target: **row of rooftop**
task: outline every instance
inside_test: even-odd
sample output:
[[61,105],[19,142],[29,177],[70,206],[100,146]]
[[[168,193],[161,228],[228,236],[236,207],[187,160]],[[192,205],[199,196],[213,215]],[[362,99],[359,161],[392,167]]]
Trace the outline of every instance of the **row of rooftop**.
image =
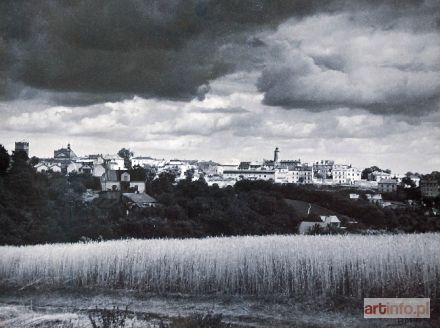
[[[414,186],[421,187],[422,195],[428,197],[436,197],[439,193],[438,182],[421,180],[420,176],[416,175],[409,176],[380,170],[369,172],[367,176],[362,177],[362,169],[354,167],[349,164],[338,164],[331,160],[322,160],[311,163],[304,163],[299,159],[282,160],[279,155],[280,149],[275,147],[273,159],[257,161],[245,161],[233,164],[221,164],[210,161],[157,159],[145,156],[130,157],[131,167],[149,167],[154,169],[157,175],[163,172],[173,172],[178,179],[186,179],[188,170],[192,172],[192,179],[197,179],[202,175],[209,185],[217,184],[221,187],[233,185],[240,180],[272,180],[276,183],[286,183],[332,185],[346,185],[368,189],[376,189],[382,193],[395,192],[405,177],[410,178]],[[52,158],[41,159],[34,167],[39,172],[57,172],[68,174],[74,172],[91,174],[101,179],[102,190],[120,190],[121,181],[129,182],[131,186],[143,193],[144,181],[136,181],[129,176],[126,160],[117,154],[77,156],[68,143],[67,147],[55,150]],[[25,142],[16,143],[16,151],[25,151],[29,154],[29,143]]]

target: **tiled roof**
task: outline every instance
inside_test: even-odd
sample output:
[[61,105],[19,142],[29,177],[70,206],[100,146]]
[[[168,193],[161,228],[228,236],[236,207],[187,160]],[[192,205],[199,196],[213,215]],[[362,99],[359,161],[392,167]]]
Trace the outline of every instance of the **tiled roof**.
[[131,201],[137,204],[139,204],[141,205],[145,203],[157,203],[157,200],[147,194],[143,193],[123,193],[123,196],[127,197]]

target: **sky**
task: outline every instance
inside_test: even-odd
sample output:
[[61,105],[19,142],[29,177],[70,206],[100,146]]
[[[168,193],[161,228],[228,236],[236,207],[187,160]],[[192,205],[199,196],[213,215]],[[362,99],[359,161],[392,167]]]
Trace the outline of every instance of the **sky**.
[[279,146],[281,159],[299,159],[310,162],[322,159],[330,159],[362,168],[374,165],[401,173],[409,171],[427,173],[440,168],[440,2],[436,0],[414,1],[339,0],[329,1],[301,0],[296,1],[254,0],[208,1],[78,0],[74,1],[54,0],[30,1],[4,0],[0,2],[0,143],[13,150],[15,141],[29,140],[31,156],[51,156],[53,151],[70,143],[76,154],[115,153],[122,147],[129,148],[136,154],[160,158],[209,159],[222,163],[273,158],[273,149]]

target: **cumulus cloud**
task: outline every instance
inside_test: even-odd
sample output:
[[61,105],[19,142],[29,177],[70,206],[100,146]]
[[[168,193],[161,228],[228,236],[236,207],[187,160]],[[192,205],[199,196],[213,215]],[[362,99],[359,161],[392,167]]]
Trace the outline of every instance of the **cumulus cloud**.
[[418,31],[412,30],[408,21],[387,29],[379,22],[366,23],[364,17],[349,13],[332,15],[318,15],[300,21],[293,19],[281,25],[276,33],[266,36],[263,40],[270,48],[266,66],[258,82],[259,91],[264,92],[264,102],[269,105],[280,106],[287,108],[305,108],[312,111],[322,111],[340,107],[363,108],[373,113],[389,114],[400,113],[411,115],[439,110],[440,100],[440,34],[428,27]]
[[[372,115],[361,108],[337,108],[324,113],[312,113],[305,109],[298,109],[294,111],[286,111],[281,108],[264,105],[261,101],[263,97],[253,85],[258,75],[253,73],[235,73],[213,82],[212,87],[203,101],[195,100],[188,102],[136,97],[122,101],[75,107],[34,103],[19,103],[9,108],[14,110],[4,111],[1,125],[3,130],[31,132],[50,130],[53,134],[61,133],[69,135],[79,134],[90,136],[100,134],[111,139],[128,140],[135,138],[139,140],[160,135],[178,136],[187,135],[213,136],[217,133],[226,132],[238,137],[291,138],[367,138],[373,136],[384,137],[426,122],[420,118],[417,122],[407,121],[405,116],[384,116]],[[432,114],[426,118],[431,123],[438,121],[438,115]],[[235,88],[235,92],[229,91]]]

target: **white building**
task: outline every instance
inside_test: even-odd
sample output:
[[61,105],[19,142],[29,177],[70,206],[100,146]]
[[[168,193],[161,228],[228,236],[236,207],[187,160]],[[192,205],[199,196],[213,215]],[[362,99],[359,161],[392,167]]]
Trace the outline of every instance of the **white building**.
[[37,170],[35,171],[40,173],[43,172],[62,173],[62,168],[61,164],[57,163],[53,163],[44,161],[35,165],[34,168]]
[[347,184],[347,171],[349,167],[348,165],[342,164],[334,164],[332,170],[332,172],[333,182],[337,184]]
[[395,173],[392,177],[392,179],[398,181],[396,182],[401,183],[404,177],[405,179],[406,175],[398,173]]
[[174,160],[169,160],[161,163],[157,166],[158,174],[162,173],[163,172],[174,172],[178,174],[177,179],[185,179],[186,177],[185,173],[189,170],[194,169],[195,174],[199,172],[197,166],[189,164],[188,161],[173,159]]
[[355,181],[355,186],[362,189],[377,189],[378,185],[377,181],[370,181],[362,179],[358,181]]
[[62,168],[60,164],[56,163],[51,165],[50,165],[48,170],[55,173],[60,173],[62,172]]
[[229,170],[223,172],[223,179],[244,180],[274,180],[275,182],[275,171],[273,170]]
[[340,184],[352,184],[352,185],[356,184],[356,182],[361,180],[361,170],[351,166],[352,165],[340,164],[334,164],[332,170],[333,183]]
[[356,182],[361,180],[362,171],[360,169],[353,167],[349,167],[346,172],[346,180],[348,184],[355,184]]
[[275,176],[275,183],[285,183],[308,184],[313,184],[313,170],[309,167],[304,167],[297,167],[290,169],[277,169]]
[[205,180],[208,185],[208,186],[212,186],[215,184],[222,188],[229,186],[234,186],[236,182],[236,180],[234,179],[224,179],[218,176],[214,177],[211,177],[205,178]]
[[139,157],[135,157],[131,158],[132,166],[138,166],[142,167],[147,166],[155,167],[160,165],[160,164],[164,162],[164,160],[162,159],[155,159],[150,157],[146,157],[138,156]]
[[117,173],[115,170],[108,170],[100,177],[101,183],[101,190],[104,191],[120,191],[121,189],[120,181],[119,181]]
[[320,216],[321,222],[316,222],[304,221],[300,223],[298,230],[299,234],[305,234],[309,232],[314,226],[318,226],[324,228],[326,228],[330,226],[334,227],[339,228],[341,223],[337,216],[332,215],[330,216]]
[[216,173],[219,175],[223,175],[223,172],[226,171],[237,170],[239,164],[221,164],[216,167]]
[[383,203],[382,195],[380,194],[376,194],[372,195],[370,194],[366,194],[367,200],[371,203],[377,204],[378,205],[382,205]]
[[38,173],[39,171],[39,173],[48,171],[49,167],[49,165],[47,163],[41,162],[37,164],[33,167],[35,168]]
[[127,172],[125,172],[121,174],[120,179],[121,182],[130,182],[131,178],[130,180],[130,174]]
[[312,184],[313,182],[313,168],[308,166],[299,166],[301,167],[297,167],[292,170],[292,181],[293,183],[306,184]]
[[125,166],[124,159],[118,155],[114,155],[106,154],[108,155],[104,155],[103,158],[106,164],[108,170],[124,170],[125,168]]
[[331,225],[335,227],[340,227],[340,225],[341,221],[339,220],[337,216],[333,215],[324,216],[326,215],[322,216],[320,216],[322,222],[328,224],[326,225]]
[[380,171],[375,171],[368,174],[368,180],[373,181],[380,181],[386,179],[391,179],[392,177],[393,176],[389,173],[384,172]]
[[97,177],[101,177],[105,172],[105,168],[103,164],[98,164],[93,166],[93,176]]
[[134,189],[136,191],[140,193],[144,193],[145,191],[145,182],[141,181],[130,181],[129,187]]
[[283,169],[276,169],[275,174],[275,182],[278,183],[293,183],[293,171],[289,171],[289,169],[285,168],[286,169],[282,168]]
[[72,162],[67,166],[67,174],[69,174],[73,172],[79,172],[80,169],[82,165],[80,163]]

